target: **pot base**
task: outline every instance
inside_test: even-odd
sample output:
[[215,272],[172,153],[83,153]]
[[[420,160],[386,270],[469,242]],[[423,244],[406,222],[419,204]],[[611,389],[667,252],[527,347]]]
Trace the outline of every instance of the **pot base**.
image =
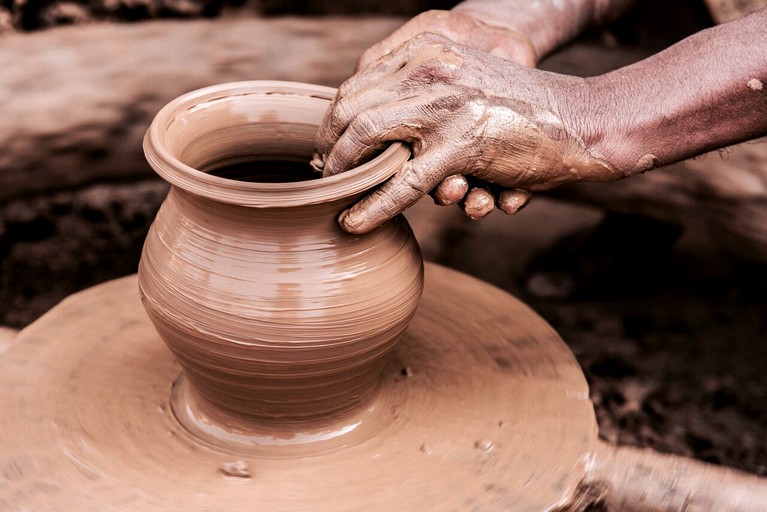
[[[181,370],[147,318],[137,297],[135,276],[114,281],[72,296],[18,335],[12,347],[0,357],[0,471],[0,509],[69,510],[235,510],[247,507],[269,510],[544,510],[568,501],[585,472],[581,463],[597,446],[597,428],[584,377],[572,354],[552,329],[518,300],[487,284],[441,267],[427,264],[425,290],[417,312],[385,370],[379,391],[365,406],[338,421],[331,437],[296,443],[297,436],[328,431],[321,425],[306,426],[280,436],[284,442],[266,443],[277,434],[224,420],[196,401],[182,381],[172,388]],[[208,425],[242,436],[239,445],[218,431],[196,430],[186,421],[204,419]],[[361,418],[360,428],[347,429]]]
[[170,399],[170,406],[176,419],[189,433],[202,443],[234,455],[258,457],[304,457],[359,445],[375,437],[395,421],[397,409],[406,401],[407,388],[392,381],[397,374],[398,366],[395,358],[391,358],[384,373],[384,379],[372,397],[349,413],[317,421],[275,425],[242,418],[216,407],[199,395],[182,373],[173,384]]

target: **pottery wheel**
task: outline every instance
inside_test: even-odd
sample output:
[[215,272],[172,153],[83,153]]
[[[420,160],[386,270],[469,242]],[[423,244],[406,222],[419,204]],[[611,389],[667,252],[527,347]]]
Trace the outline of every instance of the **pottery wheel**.
[[386,369],[378,392],[360,415],[347,421],[350,432],[366,418],[376,424],[346,438],[342,427],[332,448],[296,452],[283,452],[277,435],[274,447],[239,451],[207,442],[181,425],[170,405],[171,390],[181,371],[147,318],[139,300],[135,275],[109,282],[70,297],[24,331],[0,360],[0,510],[155,510],[159,511],[290,510],[546,510],[568,501],[583,474],[584,461],[595,446],[597,427],[585,380],[575,358],[548,324],[515,298],[483,282],[441,267],[427,264],[424,293],[417,312]]

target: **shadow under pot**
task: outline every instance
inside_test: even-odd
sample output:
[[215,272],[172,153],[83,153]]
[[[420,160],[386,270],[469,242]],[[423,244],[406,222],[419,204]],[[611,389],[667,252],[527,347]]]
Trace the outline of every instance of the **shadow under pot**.
[[336,91],[330,88],[296,83],[255,81],[224,84],[191,92],[172,101],[157,114],[145,137],[144,149],[151,167],[172,186],[146,238],[139,269],[140,294],[149,317],[180,363],[197,401],[234,416],[272,424],[306,422],[337,417],[365,402],[375,390],[387,356],[413,316],[423,288],[423,261],[412,232],[401,215],[368,235],[348,235],[337,226],[337,214],[399,170],[410,154],[400,143],[391,146],[373,160],[353,170],[328,178],[317,178],[309,168],[316,131]]

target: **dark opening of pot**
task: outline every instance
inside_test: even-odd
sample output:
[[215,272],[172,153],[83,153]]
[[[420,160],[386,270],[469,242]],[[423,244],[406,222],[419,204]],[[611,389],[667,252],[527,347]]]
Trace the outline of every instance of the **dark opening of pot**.
[[321,178],[320,174],[314,171],[307,161],[281,160],[254,160],[254,161],[234,163],[211,170],[209,174],[228,179],[246,182],[271,183],[284,183],[306,181]]

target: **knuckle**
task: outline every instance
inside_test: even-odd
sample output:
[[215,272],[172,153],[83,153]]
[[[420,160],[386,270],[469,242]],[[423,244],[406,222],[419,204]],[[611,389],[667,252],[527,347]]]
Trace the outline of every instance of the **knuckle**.
[[407,42],[406,47],[409,51],[419,50],[424,47],[433,46],[442,46],[444,42],[448,42],[448,39],[433,32],[428,31],[424,31],[418,33]]
[[403,209],[401,208],[402,200],[393,187],[384,187],[372,193],[371,197],[377,206],[378,214],[374,216],[378,222],[390,218],[399,213]]
[[335,104],[333,107],[332,124],[338,127],[345,127],[355,118],[356,114],[355,102],[351,99],[347,97],[341,97]]
[[[374,45],[363,52],[357,61],[355,68],[357,72],[366,68],[377,59],[378,51],[378,45]],[[348,86],[346,86],[347,81],[340,86],[338,90],[340,94],[345,94],[348,90]]]
[[357,116],[354,121],[355,131],[358,135],[367,139],[372,139],[378,131],[379,124],[379,116],[368,111],[364,111]]
[[[354,80],[350,79],[343,82],[338,88],[336,97],[337,101],[346,97],[350,93],[353,86],[353,81]],[[363,54],[360,61],[364,58],[365,54]]]
[[437,9],[430,9],[419,14],[412,20],[417,21],[422,21],[427,20],[438,19],[443,16],[446,11]]
[[426,177],[421,169],[410,165],[403,174],[402,179],[405,184],[411,189],[421,195],[428,193],[433,187],[429,182],[428,178]]

